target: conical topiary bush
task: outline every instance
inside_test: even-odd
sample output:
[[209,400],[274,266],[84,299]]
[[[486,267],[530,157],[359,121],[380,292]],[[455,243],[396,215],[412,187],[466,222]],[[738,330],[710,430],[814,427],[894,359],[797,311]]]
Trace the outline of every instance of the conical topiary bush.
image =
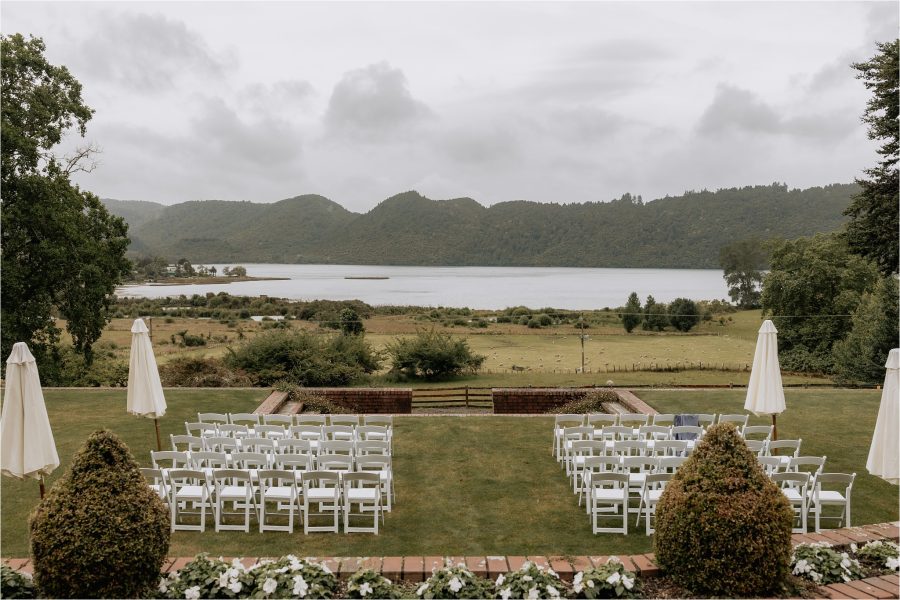
[[789,503],[776,485],[767,477],[732,424],[720,424],[710,428],[694,452],[668,484],[657,506],[654,544],[657,562],[665,574],[694,593],[726,597],[743,597],[778,593],[789,575],[793,511]]
[[149,488],[127,446],[111,432],[104,430],[93,433],[75,456],[71,467],[57,482],[29,519],[35,583],[43,596],[58,598],[140,598],[159,581],[160,569],[168,551],[170,532],[169,514],[160,498]]

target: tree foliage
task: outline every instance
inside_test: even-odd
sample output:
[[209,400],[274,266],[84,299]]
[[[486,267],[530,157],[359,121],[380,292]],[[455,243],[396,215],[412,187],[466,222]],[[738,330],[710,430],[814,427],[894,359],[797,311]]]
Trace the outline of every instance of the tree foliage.
[[877,278],[877,272],[873,264],[859,256],[851,253],[844,238],[836,235],[817,235],[810,238],[801,238],[780,242],[773,247],[770,272],[765,276],[761,299],[764,312],[773,315],[773,321],[778,330],[780,363],[786,370],[830,372],[833,365],[832,346],[850,331],[851,323],[849,316],[857,307],[863,294],[873,285]]
[[341,310],[339,316],[339,323],[341,331],[344,335],[361,335],[364,331],[364,326],[360,315],[350,307]]
[[699,324],[701,316],[697,303],[692,300],[684,298],[678,298],[671,302],[668,306],[669,321],[675,329],[682,332],[686,332]]
[[900,152],[900,134],[897,127],[900,122],[900,95],[898,51],[900,40],[877,44],[878,54],[868,61],[851,65],[858,71],[857,76],[872,93],[872,97],[868,100],[862,121],[868,125],[868,138],[882,142],[877,152],[882,156],[877,165],[865,171],[866,178],[856,180],[861,189],[845,212],[851,219],[848,224],[846,234],[853,251],[876,262],[882,274],[898,273],[898,256],[900,249],[898,238],[900,203],[900,178],[898,174],[898,156]]
[[75,347],[90,361],[92,344],[100,337],[115,286],[130,272],[130,264],[123,256],[128,245],[127,226],[122,218],[110,215],[97,197],[70,183],[69,174],[84,167],[91,149],[79,149],[72,158],[54,156],[53,149],[73,126],[82,136],[93,112],[81,99],[81,86],[65,67],[48,64],[43,54],[46,47],[40,39],[13,35],[0,37],[2,51],[2,157],[0,161],[0,184],[2,190],[2,232],[0,240],[2,251],[2,331],[0,353],[7,356],[14,341],[27,341],[40,362],[52,351],[61,333],[51,318],[56,310],[65,319]]
[[639,298],[636,292],[632,292],[629,296],[624,308],[621,318],[625,329],[627,333],[631,333],[635,327],[641,324],[643,318],[641,306]]
[[767,256],[761,241],[756,238],[749,238],[728,244],[720,250],[719,259],[729,291],[729,295],[732,301],[743,309],[760,308],[760,289],[763,277],[762,271],[767,263]]
[[467,373],[474,373],[481,367],[486,357],[473,353],[465,339],[455,338],[445,333],[430,331],[419,331],[415,336],[397,338],[385,347],[392,363],[391,371],[397,375],[433,379]]
[[898,346],[898,323],[900,319],[898,312],[898,283],[895,276],[886,276],[879,281],[872,292],[864,295],[852,317],[852,327],[846,338],[835,343],[833,351],[835,376],[838,381],[858,383],[881,383],[884,378],[884,367],[889,350]]
[[652,295],[648,295],[643,311],[642,328],[649,331],[662,331],[669,323],[669,317],[667,313],[667,308],[665,304],[657,303]]

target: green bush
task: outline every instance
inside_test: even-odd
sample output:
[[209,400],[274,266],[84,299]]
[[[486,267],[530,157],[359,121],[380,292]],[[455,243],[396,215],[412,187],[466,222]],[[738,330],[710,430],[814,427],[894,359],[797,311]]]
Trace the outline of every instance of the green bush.
[[619,402],[619,398],[615,391],[599,389],[587,392],[583,398],[571,401],[550,411],[551,414],[574,414],[597,413],[605,412],[601,404],[608,402]]
[[363,336],[327,335],[314,335],[306,332],[286,330],[273,330],[264,332],[232,351],[225,361],[226,366],[245,371],[254,385],[268,387],[280,380],[286,380],[297,385],[308,386],[340,386],[349,384],[378,369],[380,365],[379,357],[365,341]]
[[663,331],[669,323],[669,319],[666,305],[656,302],[651,294],[646,301],[643,313],[642,322],[642,329],[650,331]]
[[504,600],[513,599],[537,599],[550,598],[557,599],[565,595],[566,586],[552,569],[542,567],[527,560],[518,570],[499,576],[496,582],[494,597]]
[[677,298],[671,302],[668,306],[669,321],[677,331],[686,332],[700,323],[700,311],[698,306],[694,301],[684,298]]
[[365,569],[356,572],[349,578],[347,586],[347,598],[356,599],[368,598],[389,599],[401,598],[401,594],[395,585],[388,579],[379,573],[369,569]]
[[531,318],[527,316],[520,316],[518,320],[518,324],[521,325],[529,325]]
[[657,563],[675,582],[698,594],[732,597],[741,597],[780,593],[789,573],[793,511],[788,501],[777,486],[767,477],[732,424],[711,426],[693,453],[665,488],[657,507],[654,545]]
[[139,598],[156,584],[169,546],[169,513],[161,500],[147,485],[126,445],[110,431],[102,430],[92,434],[74,457],[71,467],[54,485],[32,515],[30,521],[31,543],[35,582],[42,594],[50,597],[99,598]]
[[419,331],[415,336],[409,337],[397,338],[386,346],[386,350],[392,362],[391,370],[394,375],[432,379],[468,373],[476,373],[487,357],[472,353],[466,340],[457,338],[431,330],[432,331]]
[[254,580],[253,586],[245,596],[260,598],[307,598],[326,599],[334,597],[338,589],[337,577],[323,565],[297,558],[291,554],[275,560],[261,560],[257,566],[249,571]]
[[827,585],[833,583],[841,583],[861,578],[862,574],[857,560],[851,559],[848,553],[844,552],[840,553],[834,550],[827,543],[803,543],[794,548],[791,558],[791,565],[792,573],[820,585]]
[[868,543],[857,550],[855,544],[851,544],[851,548],[855,551],[858,558],[862,561],[881,569],[887,569],[895,572],[900,570],[900,545],[892,541],[886,540],[883,541],[877,540]]
[[536,315],[535,318],[538,322],[541,327],[545,327],[549,326],[553,324],[553,319],[547,314],[543,314]]
[[628,571],[617,556],[611,556],[604,565],[576,573],[573,580],[573,591],[576,598],[596,599],[601,598],[632,598],[639,597],[639,583],[634,572]]
[[255,582],[253,577],[247,572],[247,568],[236,557],[230,564],[219,558],[210,558],[203,552],[178,571],[170,571],[168,575],[161,578],[157,588],[157,598],[238,598],[249,597]]
[[228,369],[222,360],[214,358],[184,357],[172,359],[158,368],[163,386],[197,387],[246,387],[252,385],[251,379],[243,371]]
[[0,597],[14,599],[28,599],[36,597],[34,584],[32,578],[29,574],[17,571],[4,564],[0,568]]
[[493,582],[477,576],[461,563],[455,566],[448,565],[440,569],[435,569],[430,577],[425,580],[416,590],[416,595],[421,598],[430,599],[490,598],[493,594]]
[[542,328],[542,325],[539,319],[535,317],[533,317],[528,320],[527,325],[528,328]]

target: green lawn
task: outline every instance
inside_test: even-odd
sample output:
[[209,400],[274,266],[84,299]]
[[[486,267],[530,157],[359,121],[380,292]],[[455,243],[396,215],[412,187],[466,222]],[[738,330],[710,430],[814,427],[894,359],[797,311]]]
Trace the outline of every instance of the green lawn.
[[[319,534],[179,532],[173,535],[170,555],[190,555],[202,551],[225,555],[270,556],[291,552],[300,555],[532,555],[633,553],[651,550],[650,540],[640,530],[626,537],[609,534],[593,536],[584,510],[578,507],[564,474],[550,454],[552,418],[484,417],[395,417],[394,468],[398,500],[381,534]],[[860,474],[853,498],[855,523],[897,520],[897,489],[865,474],[864,463],[878,405],[877,391],[788,391],[788,412],[781,418],[780,436],[797,435],[804,438],[804,451],[829,455],[828,467]],[[106,426],[123,437],[141,463],[146,464],[154,441],[152,422],[125,414],[125,391],[47,390],[45,395],[64,469],[78,446],[93,429]],[[168,391],[169,412],[162,422],[164,435],[181,430],[182,422],[198,411],[250,411],[266,392],[203,390]],[[24,556],[28,551],[26,516],[37,502],[37,483],[2,479],[2,556]],[[639,394],[661,411],[740,412],[741,391],[643,391]]]

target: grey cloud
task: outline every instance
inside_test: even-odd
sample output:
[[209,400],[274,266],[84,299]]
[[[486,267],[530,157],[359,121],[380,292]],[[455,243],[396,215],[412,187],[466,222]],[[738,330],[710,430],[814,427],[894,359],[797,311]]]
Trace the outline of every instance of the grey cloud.
[[515,132],[515,128],[498,123],[483,123],[478,125],[464,124],[446,133],[438,143],[440,148],[449,158],[458,163],[470,165],[480,165],[513,162],[519,155],[518,149],[520,144],[519,136]]
[[101,80],[107,80],[143,93],[173,88],[181,75],[197,79],[222,77],[227,68],[225,62],[216,57],[200,35],[188,29],[184,23],[161,15],[121,13],[103,15],[95,32],[80,44],[71,61],[77,68]]
[[866,9],[866,26],[865,35],[867,48],[872,55],[875,51],[875,42],[888,42],[897,38],[897,32],[900,25],[900,10],[895,2],[867,2],[862,4]]
[[422,102],[415,99],[409,91],[406,77],[400,69],[393,68],[385,61],[347,72],[336,85],[331,95],[325,117],[326,124],[330,130],[358,138],[376,138],[391,137],[403,133],[405,129],[433,116],[433,112]]
[[279,110],[295,110],[299,108],[308,106],[315,95],[315,89],[309,81],[295,79],[278,81],[270,85],[259,83],[249,85],[242,89],[238,94],[239,101],[257,112],[273,112]]
[[605,40],[580,49],[571,54],[571,59],[576,62],[596,63],[600,62],[629,63],[640,63],[653,62],[672,58],[672,54],[654,42],[632,39],[616,39],[614,40]]

